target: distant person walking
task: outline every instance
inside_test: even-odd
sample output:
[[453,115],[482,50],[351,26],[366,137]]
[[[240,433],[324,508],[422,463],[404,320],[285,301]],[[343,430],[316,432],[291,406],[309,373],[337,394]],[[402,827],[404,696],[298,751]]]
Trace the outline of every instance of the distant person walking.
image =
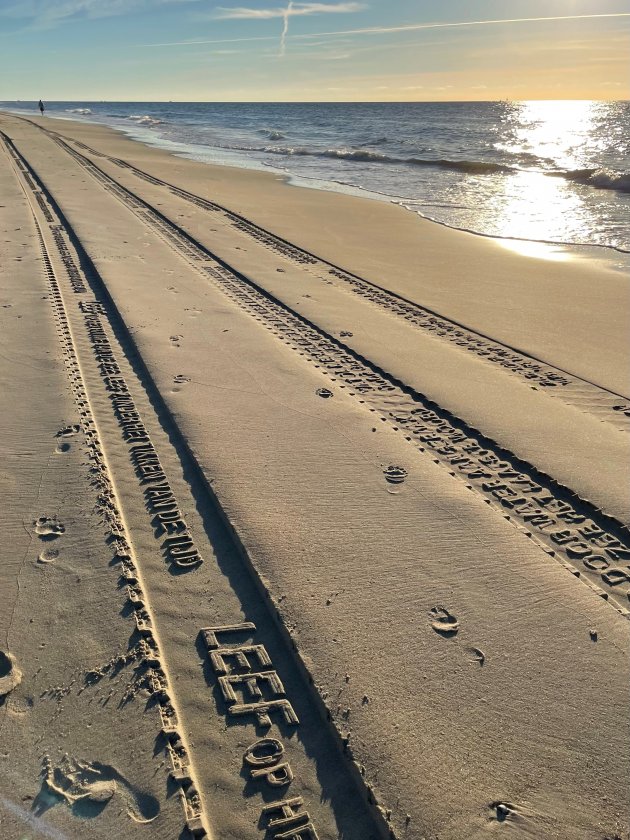
[[43,116],[45,109],[45,107],[41,99],[40,98],[38,105],[41,115]]

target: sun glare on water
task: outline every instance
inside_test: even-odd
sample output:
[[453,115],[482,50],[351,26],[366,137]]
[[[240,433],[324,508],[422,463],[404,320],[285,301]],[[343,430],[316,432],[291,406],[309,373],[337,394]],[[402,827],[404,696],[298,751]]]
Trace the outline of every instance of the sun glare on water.
[[[498,181],[490,205],[496,235],[513,238],[502,242],[504,246],[521,254],[555,260],[568,259],[570,255],[565,249],[545,245],[545,240],[576,241],[589,241],[590,232],[583,199],[575,182],[582,170],[588,170],[589,162],[584,151],[587,146],[593,149],[593,137],[597,132],[597,113],[601,103],[587,101],[542,101],[512,104],[506,114],[504,141],[496,146],[510,152],[519,162],[519,170]],[[572,220],[570,229],[565,220]]]
[[521,152],[532,155],[552,168],[570,170],[578,169],[586,164],[583,153],[586,143],[592,144],[592,138],[596,133],[597,119],[600,103],[592,101],[534,101],[513,104],[515,109],[512,114],[515,124],[513,130],[513,144],[505,148],[512,152]]

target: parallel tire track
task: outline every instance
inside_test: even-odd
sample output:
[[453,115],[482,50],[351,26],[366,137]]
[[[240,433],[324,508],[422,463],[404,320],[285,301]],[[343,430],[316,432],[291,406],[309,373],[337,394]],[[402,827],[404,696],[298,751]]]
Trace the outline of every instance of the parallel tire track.
[[[159,712],[166,753],[171,763],[170,775],[183,805],[186,830],[182,835],[200,838],[214,836],[208,830],[211,815],[206,812],[194,770],[195,750],[190,750],[184,728],[186,721],[179,708],[180,704],[164,662],[165,658],[155,625],[164,633],[159,614],[154,616],[146,586],[142,582],[142,570],[146,557],[138,564],[133,545],[136,534],[130,532],[124,520],[126,497],[119,501],[114,485],[120,476],[112,474],[97,426],[100,417],[95,418],[81,368],[81,358],[67,313],[68,302],[63,295],[77,296],[76,302],[85,324],[100,320],[109,335],[116,336],[111,322],[117,320],[119,314],[100,277],[89,268],[89,280],[84,279],[83,260],[89,261],[74,232],[34,171],[9,138],[0,131],[0,135],[19,175],[29,189],[23,187],[31,206],[41,245],[44,264],[51,286],[52,302],[67,363],[70,380],[74,388],[81,421],[88,443],[93,481],[99,492],[98,507],[116,550],[116,555],[127,589],[128,598],[141,640],[132,652],[143,672],[143,686],[155,700]],[[309,715],[315,717],[316,735],[323,766],[310,755],[305,731],[304,756],[315,765],[312,779],[305,775],[303,788],[296,776],[297,791],[292,789],[290,801],[299,813],[295,820],[309,820],[302,797],[294,795],[300,791],[315,800],[313,784],[327,762],[336,762],[334,779],[363,795],[349,811],[359,837],[397,836],[384,817],[386,810],[378,800],[376,792],[364,778],[347,740],[335,721],[332,701],[318,688],[300,656],[290,630],[284,625],[279,605],[274,602],[248,561],[254,583],[263,597],[261,603],[280,632],[280,648],[294,662],[307,698],[300,701],[302,708],[311,708]],[[287,798],[287,790],[274,787],[269,793],[266,789],[262,819],[266,810],[272,812],[283,805],[272,800]],[[53,249],[62,265],[63,283],[58,282],[50,255]],[[203,474],[187,449],[186,457],[204,488]],[[235,551],[248,560],[244,547],[226,522],[234,541]],[[228,713],[246,715],[247,705],[230,705],[227,699]],[[305,835],[317,840],[318,834],[310,822],[300,826]],[[35,209],[40,211],[47,224],[46,237],[55,244],[46,243]],[[250,678],[269,677],[269,670],[257,675],[253,664],[246,669]],[[134,352],[133,341],[128,348],[123,339],[120,348],[123,353]],[[253,623],[247,622],[230,629],[257,629]],[[207,655],[212,662],[216,645],[209,645]],[[329,794],[323,786],[318,797],[325,802]],[[173,427],[167,436],[170,442],[179,434]],[[270,822],[265,836],[277,835]],[[330,721],[331,727],[321,731],[322,720]],[[231,673],[224,680],[239,680],[238,674]],[[130,457],[142,449],[142,445],[134,445]],[[279,693],[284,698],[284,687],[278,679]],[[330,826],[324,826],[325,836],[332,836]],[[215,653],[226,655],[230,648],[223,648]],[[347,827],[349,818],[346,813],[341,824]],[[159,401],[159,394],[154,394],[149,402]],[[184,562],[178,564],[186,570],[191,566]],[[269,704],[284,703],[289,701],[280,699]],[[365,812],[361,811],[361,801],[365,802]],[[342,751],[346,758],[339,764]],[[165,491],[155,489],[162,497]],[[208,635],[202,630],[206,644]],[[148,374],[148,384],[154,388]],[[117,414],[115,400],[113,414]],[[311,834],[305,832],[311,826]]]
[[625,615],[630,594],[630,535],[627,528],[551,478],[481,434],[465,422],[361,356],[290,308],[219,258],[137,195],[113,179],[90,160],[56,136],[55,141],[81,166],[166,242],[204,278],[211,281],[231,299],[291,348],[309,361],[332,381],[400,432],[415,448],[432,456],[434,461],[443,465],[513,525]]
[[146,688],[155,698],[171,764],[171,775],[178,789],[187,829],[196,837],[206,836],[205,817],[199,796],[184,734],[180,728],[172,688],[163,665],[160,647],[129,531],[126,525],[91,405],[61,283],[56,274],[49,249],[32,203],[34,198],[48,224],[71,289],[98,312],[100,305],[89,293],[62,235],[62,228],[53,217],[42,193],[31,176],[29,169],[9,139],[0,132],[0,136],[20,175],[31,190],[32,195],[24,191],[32,213],[42,255],[42,259],[50,290],[52,308],[66,368],[80,418],[80,424],[86,439],[92,482],[98,493],[97,507],[115,550],[115,557],[126,583],[128,599],[141,639],[132,651]]
[[[315,255],[254,223],[240,214],[149,174],[123,160],[106,155],[79,141],[72,140],[73,144],[93,156],[105,159],[121,168],[127,169],[139,178],[153,185],[166,188],[173,194],[201,208],[222,216],[232,226],[282,257],[289,259],[324,282],[334,283],[344,290],[372,303],[392,316],[401,319],[436,338],[452,343],[459,348],[520,378],[525,384],[534,389],[542,389],[562,401],[613,425],[620,430],[630,431],[630,401],[625,397],[491,338],[361,277]],[[62,140],[62,135],[38,126],[56,140]]]

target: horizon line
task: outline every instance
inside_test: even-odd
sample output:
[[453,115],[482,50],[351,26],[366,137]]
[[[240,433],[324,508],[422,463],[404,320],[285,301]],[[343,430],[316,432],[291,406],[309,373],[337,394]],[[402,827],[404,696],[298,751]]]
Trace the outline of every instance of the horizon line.
[[[140,99],[101,99],[97,100],[79,99],[43,99],[50,104],[210,104],[335,104],[437,104],[504,103],[509,104],[529,102],[630,102],[630,96],[623,98],[559,97],[511,98],[507,97],[488,99],[384,99],[379,100],[367,99],[325,99],[319,100],[309,99],[305,100],[289,99],[263,100],[250,99],[214,100],[156,99],[152,100]],[[38,99],[10,100],[1,99],[0,104],[10,104],[33,103],[37,105]]]

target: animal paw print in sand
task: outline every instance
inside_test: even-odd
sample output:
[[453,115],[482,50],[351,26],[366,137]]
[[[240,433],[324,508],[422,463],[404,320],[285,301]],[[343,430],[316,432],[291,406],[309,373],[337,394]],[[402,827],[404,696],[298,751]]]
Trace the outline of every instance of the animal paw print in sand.
[[456,617],[443,607],[439,606],[434,606],[429,613],[429,617],[432,629],[438,634],[449,638],[455,636],[459,629],[459,622]]
[[340,333],[340,337],[352,337],[353,335],[353,333],[351,331],[343,330]]
[[65,532],[65,526],[55,517],[49,517],[41,516],[34,523],[36,533],[42,540],[50,540],[55,539]]
[[333,396],[333,392],[330,390],[326,388],[320,388],[316,390],[316,394],[321,397],[325,399],[331,398]]
[[190,378],[182,374],[178,374],[173,377],[173,382],[176,384],[183,384],[191,381]]
[[408,474],[407,470],[403,467],[395,465],[391,465],[384,469],[383,471],[386,481],[392,484],[400,484],[404,482]]
[[173,346],[179,347],[182,336],[180,335],[172,335],[168,338]]

